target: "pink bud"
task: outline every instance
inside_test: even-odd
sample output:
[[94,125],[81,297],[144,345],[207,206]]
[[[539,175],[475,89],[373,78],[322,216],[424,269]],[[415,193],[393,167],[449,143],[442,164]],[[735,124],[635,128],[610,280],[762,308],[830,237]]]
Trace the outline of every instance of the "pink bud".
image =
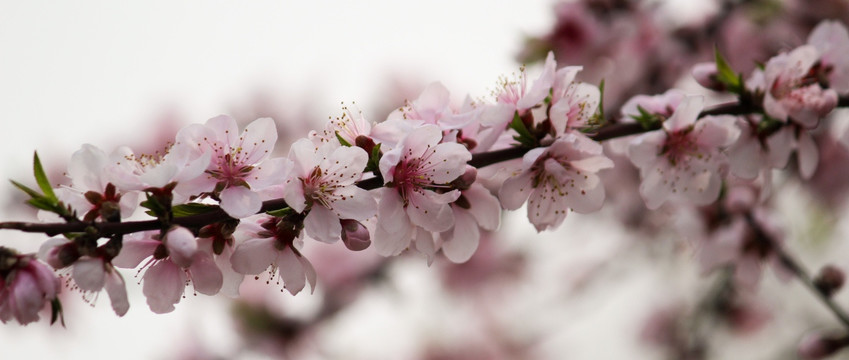
[[810,333],[801,340],[797,348],[797,352],[800,358],[808,360],[822,359],[833,354],[842,348],[848,345],[847,337],[836,337],[832,335],[826,335],[819,333]]
[[342,219],[340,222],[342,226],[342,230],[341,237],[347,248],[353,251],[360,251],[369,247],[371,243],[370,239],[370,235],[367,228],[358,221],[347,219]]
[[842,270],[832,265],[827,265],[822,268],[814,280],[814,284],[820,292],[827,296],[831,296],[841,288],[845,281],[845,276]]
[[715,63],[709,62],[711,63],[699,63],[694,65],[691,72],[696,81],[702,86],[709,89],[717,91],[721,91],[725,89],[724,85],[717,80],[717,68]]

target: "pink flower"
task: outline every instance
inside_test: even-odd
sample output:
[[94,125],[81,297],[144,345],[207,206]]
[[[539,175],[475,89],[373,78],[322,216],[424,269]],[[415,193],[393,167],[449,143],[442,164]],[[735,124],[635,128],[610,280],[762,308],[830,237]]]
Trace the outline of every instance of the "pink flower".
[[362,136],[367,137],[371,136],[372,127],[370,123],[366,121],[362,113],[356,105],[350,106],[343,106],[343,113],[341,117],[337,117],[327,122],[324,130],[320,132],[314,131],[310,132],[309,138],[319,145],[323,143],[330,143],[339,144],[337,136],[341,138],[351,145],[356,145],[358,137]]
[[[121,274],[116,270],[112,264],[101,256],[85,256],[77,257],[71,265],[71,275],[74,282],[83,294],[96,294],[105,289],[110,299],[113,310],[118,316],[123,316],[130,309],[124,280]],[[69,247],[77,249],[74,243],[63,237],[55,237],[44,242],[39,250],[38,257],[46,261],[57,270],[67,266],[61,252],[68,251]]]
[[212,153],[211,161],[206,170],[206,176],[198,178],[193,184],[198,191],[215,192],[220,199],[220,207],[234,218],[242,218],[255,214],[260,210],[262,203],[260,196],[255,192],[283,182],[291,165],[288,159],[282,158],[268,159],[277,139],[277,134],[274,122],[269,118],[258,119],[248,125],[240,136],[235,120],[228,116],[222,115],[211,119],[204,125],[194,124],[182,129],[177,135],[177,145],[187,145],[194,153],[193,158],[201,157],[206,153]]
[[471,107],[462,107],[456,111],[451,105],[450,93],[440,82],[429,84],[416,100],[406,102],[405,106],[399,108],[390,113],[386,121],[375,125],[373,134],[375,138],[390,146],[394,146],[408,133],[419,126],[427,124],[436,125],[445,130],[454,130],[462,128],[477,120],[477,111]]
[[4,323],[13,319],[23,325],[39,320],[39,313],[48,301],[55,299],[60,289],[60,283],[56,276],[47,266],[40,262],[32,255],[18,255],[4,248],[0,248],[0,260],[2,260],[2,267],[0,267],[0,320]]
[[212,152],[207,152],[196,158],[192,158],[192,149],[184,144],[171,146],[162,154],[143,154],[137,155],[128,147],[124,146],[116,150],[117,157],[113,155],[113,161],[104,169],[119,189],[140,191],[149,188],[161,188],[172,182],[178,183],[173,192],[179,196],[174,199],[174,203],[180,203],[192,196],[200,195],[196,188],[192,186],[193,181],[200,177],[206,177],[205,172],[210,163]]
[[640,116],[639,107],[651,114],[658,115],[665,118],[669,118],[685,97],[684,93],[676,89],[671,89],[662,94],[650,96],[648,95],[637,95],[631,98],[622,106],[621,113],[625,121],[633,122],[632,116]]
[[216,265],[211,253],[211,249],[199,249],[198,242],[190,231],[181,227],[174,227],[165,234],[164,238],[157,240],[144,233],[135,233],[139,235],[125,237],[121,253],[112,261],[115,266],[125,268],[134,268],[145,259],[149,259],[143,266],[146,270],[143,276],[143,293],[151,310],[156,313],[167,313],[174,310],[174,305],[180,302],[187,285],[190,281],[196,291],[206,295],[216,295],[223,285],[222,272]]
[[682,201],[697,205],[704,205],[713,201],[718,197],[721,185],[720,168],[727,164],[727,159],[721,149],[732,144],[741,131],[735,126],[733,117],[709,117],[696,121],[703,107],[703,97],[686,97],[668,120],[664,122],[663,129],[647,133],[635,138],[629,149],[629,158],[640,169],[642,181],[640,192],[649,209],[656,209],[668,201]]
[[266,216],[259,216],[252,220],[246,220],[241,223],[237,232],[238,236],[247,238],[238,245],[231,257],[232,268],[237,272],[244,274],[259,274],[271,267],[269,282],[273,281],[275,275],[279,273],[279,278],[283,280],[284,288],[294,295],[298,294],[308,282],[314,292],[316,281],[316,273],[310,262],[301,254],[300,249],[303,245],[303,241],[300,237],[301,230],[298,225],[291,222],[286,219]]
[[505,181],[499,192],[499,197],[504,208],[511,210],[517,209],[528,200],[527,210],[528,218],[538,231],[556,228],[564,221],[568,208],[583,214],[600,210],[604,201],[605,191],[596,172],[613,166],[613,162],[603,154],[601,145],[582,135],[571,133],[557,139],[549,148],[535,148],[524,155],[521,171]]
[[845,94],[849,93],[849,58],[845,55],[849,53],[849,32],[844,25],[837,21],[822,21],[811,33],[808,39],[808,43],[816,48],[820,54],[820,62],[819,66],[827,79],[830,88],[841,94]]
[[527,78],[524,66],[520,71],[518,80],[512,81],[502,78],[500,88],[495,94],[497,104],[485,106],[482,110],[480,117],[481,125],[496,129],[496,137],[502,132],[506,125],[512,121],[516,112],[520,117],[530,110],[542,104],[554,85],[556,76],[556,63],[553,52],[549,52],[545,62],[543,72],[528,89]]
[[56,190],[57,196],[74,210],[83,215],[85,220],[92,221],[105,214],[110,217],[118,215],[115,211],[120,211],[120,217],[130,217],[137,206],[138,193],[134,191],[120,192],[113,183],[113,179],[107,168],[122,156],[117,152],[109,156],[102,150],[89,144],[84,144],[79,151],[74,152],[68,165],[67,176],[72,180],[71,187],[62,187]]
[[461,195],[451,206],[454,219],[454,227],[439,234],[442,241],[441,248],[446,257],[454,263],[462,263],[467,261],[475,252],[478,246],[480,238],[480,228],[491,231],[495,230],[500,226],[501,211],[498,199],[480,184],[474,183],[476,172],[475,168],[468,166],[465,174],[453,183],[464,182],[460,185]]
[[[375,231],[374,244],[379,254],[386,256],[396,255],[408,247],[414,237],[417,249],[431,258],[438,248],[431,233],[449,230],[454,224],[454,218],[449,205],[460,196],[459,190],[448,190],[448,184],[465,172],[465,165],[471,158],[471,154],[463,145],[455,143],[441,143],[442,131],[436,125],[424,125],[411,131],[395,148],[384,154],[380,161],[379,168],[387,186],[379,190],[381,197],[378,207],[378,223]],[[436,190],[445,188],[445,192]]]
[[307,234],[314,239],[324,242],[331,243],[339,239],[342,231],[339,219],[348,219],[363,221],[374,216],[377,211],[377,205],[371,193],[356,186],[368,161],[368,154],[361,148],[326,144],[318,146],[306,139],[301,139],[291,146],[289,155],[295,166],[286,182],[284,194],[287,204],[299,213],[309,210],[304,222]]
[[823,89],[811,75],[811,69],[819,59],[819,53],[813,45],[806,45],[797,48],[789,53],[782,53],[770,59],[767,64],[764,72],[766,88],[763,106],[767,114],[772,117],[785,122],[791,117],[796,123],[808,128],[814,127],[820,119],[832,111],[837,105],[838,96],[834,89]]
[[566,132],[578,130],[589,125],[591,118],[597,111],[601,96],[599,88],[593,85],[574,81],[576,74],[583,68],[575,66],[563,68],[557,71],[553,86],[550,112],[550,118],[557,135],[560,136]]

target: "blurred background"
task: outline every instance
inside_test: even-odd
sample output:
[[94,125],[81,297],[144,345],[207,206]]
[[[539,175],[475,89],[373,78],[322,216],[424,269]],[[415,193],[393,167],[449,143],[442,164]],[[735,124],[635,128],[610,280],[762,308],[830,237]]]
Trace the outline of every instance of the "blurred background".
[[[803,44],[808,32],[822,17],[849,16],[849,6],[844,0],[787,1],[659,1],[595,0],[568,2],[546,0],[512,1],[232,1],[62,2],[0,0],[0,122],[2,126],[0,177],[31,182],[31,153],[37,150],[54,183],[62,183],[66,162],[83,142],[109,151],[123,144],[145,153],[162,149],[180,127],[226,113],[245,124],[259,117],[274,117],[281,137],[275,152],[284,157],[290,144],[355,102],[370,121],[379,121],[434,80],[444,83],[458,103],[467,95],[489,101],[500,76],[514,74],[524,62],[534,75],[544,54],[553,49],[560,64],[584,65],[583,80],[596,84],[606,78],[605,107],[613,112],[633,94],[657,94],[673,87],[706,94],[716,103],[724,99],[699,88],[688,75],[693,63],[712,60],[714,43],[721,47],[737,71],[749,71],[778,51]],[[42,323],[0,326],[2,358],[131,359],[678,359],[793,359],[797,342],[808,330],[836,328],[838,324],[798,282],[781,283],[767,270],[759,289],[735,290],[725,270],[702,275],[694,254],[693,228],[699,212],[668,209],[648,213],[636,192],[636,173],[627,162],[606,176],[633,180],[629,186],[610,190],[604,210],[592,215],[571,214],[558,231],[537,234],[521,210],[504,216],[500,231],[484,235],[478,252],[468,263],[456,265],[439,259],[431,266],[414,254],[386,260],[368,250],[353,254],[342,245],[308,244],[306,252],[320,276],[315,294],[291,296],[272,284],[245,279],[240,300],[188,294],[171,314],[155,315],[146,306],[135,271],[125,272],[132,307],[124,318],[115,317],[106,299],[83,299],[78,292],[63,291],[67,329]],[[849,231],[845,217],[845,167],[822,167],[812,186],[804,186],[791,175],[780,176],[772,203],[788,230],[788,247],[813,269],[828,263],[845,266]],[[0,189],[3,220],[33,220],[35,214],[21,205],[24,199],[9,185]],[[849,156],[830,134],[839,130],[829,125],[820,130],[822,162],[847,163]],[[0,244],[35,252],[44,237],[3,231]]]

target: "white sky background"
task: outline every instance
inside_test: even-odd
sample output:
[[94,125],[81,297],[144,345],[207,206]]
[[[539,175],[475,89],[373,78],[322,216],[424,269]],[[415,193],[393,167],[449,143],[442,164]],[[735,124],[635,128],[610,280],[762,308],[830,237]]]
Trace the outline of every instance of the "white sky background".
[[[15,178],[31,184],[31,153],[37,149],[48,168],[58,168],[83,143],[92,143],[110,151],[117,145],[140,142],[139,138],[155,133],[156,119],[170,113],[197,123],[232,109],[234,105],[247,103],[259,88],[280,96],[280,102],[294,105],[307,100],[315,105],[311,112],[322,117],[340,114],[340,101],[356,101],[366,110],[378,104],[390,73],[407,74],[415,81],[442,81],[459,100],[467,93],[485,97],[499,76],[517,70],[514,60],[524,34],[541,34],[552,25],[550,0],[516,1],[208,1],[78,1],[70,2],[1,0],[0,5],[0,122],[2,129],[0,179]],[[127,279],[132,309],[120,320],[110,310],[105,295],[94,310],[80,307],[67,319],[72,332],[48,328],[44,322],[24,327],[0,325],[0,347],[5,357],[16,352],[29,358],[95,358],[119,356],[124,359],[163,357],[185,333],[189,323],[206,322],[217,343],[226,348],[228,336],[225,330],[213,330],[226,314],[217,304],[198,298],[180,306],[172,314],[157,316],[149,312],[131,275]],[[37,246],[41,239],[4,232],[2,244],[20,247]],[[6,200],[14,188],[0,184],[0,201]],[[29,213],[4,214],[4,220],[25,218]]]

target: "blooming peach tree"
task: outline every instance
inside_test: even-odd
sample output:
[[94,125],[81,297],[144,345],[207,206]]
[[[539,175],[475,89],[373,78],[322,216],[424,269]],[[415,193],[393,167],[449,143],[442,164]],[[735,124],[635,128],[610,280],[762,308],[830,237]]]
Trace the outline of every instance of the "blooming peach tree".
[[[2,222],[0,229],[40,233],[48,237],[36,255],[0,246],[0,321],[28,324],[49,313],[52,323],[61,318],[59,271],[68,287],[91,295],[105,290],[118,317],[129,309],[125,278],[116,268],[137,269],[149,309],[156,313],[173,312],[189,285],[197,294],[237,296],[243,278],[266,273],[292,295],[316,286],[316,271],[301,249],[307,241],[333,243],[341,239],[352,252],[371,247],[387,258],[407,252],[421,253],[429,265],[439,255],[459,264],[468,260],[477,250],[482,232],[499,229],[502,209],[526,211],[528,221],[540,232],[560,228],[569,212],[594,213],[603,208],[608,190],[599,175],[615,167],[632,165],[639,170],[638,192],[649,210],[667,207],[694,207],[714,212],[700,242],[698,258],[706,272],[720,267],[733,269],[735,283],[755,288],[764,266],[770,264],[780,276],[803,281],[849,331],[849,316],[830,298],[843,281],[827,281],[843,276],[832,268],[830,277],[813,278],[783,245],[785,233],[765,201],[771,188],[773,169],[785,169],[794,153],[800,176],[808,180],[817,168],[818,150],[812,133],[835,108],[849,106],[849,33],[840,22],[823,22],[813,30],[806,44],[776,55],[749,73],[735,72],[717,50],[714,62],[695,65],[692,76],[704,87],[725,93],[736,100],[706,108],[704,97],[672,89],[661,95],[638,95],[615,109],[604,109],[604,87],[576,80],[583,67],[558,64],[553,53],[547,53],[542,73],[531,82],[523,68],[515,79],[503,79],[492,100],[452,102],[448,89],[437,82],[428,86],[420,96],[391,113],[385,121],[372,124],[358,109],[344,108],[344,114],[289,146],[288,157],[270,157],[278,136],[272,119],[260,118],[240,130],[235,120],[225,114],[181,129],[164,154],[145,155],[123,146],[110,153],[85,144],[69,158],[66,186],[50,184],[37,155],[34,159],[35,187],[12,181],[29,196],[28,204],[38,209],[41,222]],[[831,353],[849,342],[815,337],[802,343],[805,354]],[[631,164],[613,162],[612,156],[627,156]]]

